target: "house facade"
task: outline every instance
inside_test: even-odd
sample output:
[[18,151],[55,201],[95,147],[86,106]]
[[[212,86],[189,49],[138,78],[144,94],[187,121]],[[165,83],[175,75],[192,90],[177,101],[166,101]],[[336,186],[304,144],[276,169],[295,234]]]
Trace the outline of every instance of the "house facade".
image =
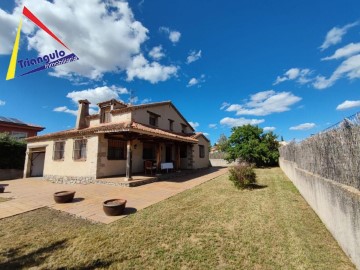
[[37,135],[37,133],[45,129],[44,127],[26,123],[18,119],[9,117],[0,116],[0,133],[7,133],[12,137],[13,137],[17,139],[23,139],[28,137],[32,137]]
[[209,140],[201,133],[196,133],[190,125],[173,104],[169,101],[138,105],[129,105],[113,99],[99,104],[99,114],[89,115],[89,107],[90,103],[86,100],[80,100],[75,128],[67,130],[29,138],[28,141],[24,173],[24,177],[41,176],[48,180],[59,182],[67,182],[90,183],[99,178],[118,176],[124,176],[130,181],[133,173],[143,173],[145,169],[145,161],[151,161],[159,173],[163,163],[172,164],[175,170],[194,169],[209,167]]

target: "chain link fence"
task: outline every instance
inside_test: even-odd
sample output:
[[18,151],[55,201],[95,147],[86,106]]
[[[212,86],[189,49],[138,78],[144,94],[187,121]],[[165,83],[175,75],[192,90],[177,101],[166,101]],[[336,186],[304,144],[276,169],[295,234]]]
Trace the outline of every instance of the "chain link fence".
[[282,146],[279,150],[282,158],[289,161],[295,162],[299,168],[306,170],[310,172],[346,185],[351,186],[360,190],[360,112],[350,117],[349,117],[325,130],[299,143],[292,142],[286,146]]

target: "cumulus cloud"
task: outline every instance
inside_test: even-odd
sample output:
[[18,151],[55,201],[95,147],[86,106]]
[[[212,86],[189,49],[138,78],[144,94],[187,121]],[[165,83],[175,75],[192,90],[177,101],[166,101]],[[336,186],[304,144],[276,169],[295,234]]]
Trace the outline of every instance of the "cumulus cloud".
[[[141,46],[148,38],[148,29],[135,19],[131,9],[126,1],[118,1],[112,0],[108,1],[88,0],[84,9],[84,4],[79,1],[62,0],[46,1],[32,1],[18,0],[12,14],[0,10],[0,30],[11,34],[1,35],[2,48],[3,52],[10,53],[9,44],[13,45],[16,27],[19,21],[24,3],[49,28],[62,39],[65,44],[79,57],[79,61],[55,67],[50,74],[58,77],[73,78],[77,76],[98,80],[107,72],[117,72],[126,70],[130,63],[133,56],[141,53]],[[28,20],[25,20],[22,30],[25,34],[29,50],[33,49],[40,55],[46,55],[61,47],[55,40]]]
[[320,47],[321,50],[324,50],[328,48],[333,45],[335,45],[341,42],[343,37],[347,32],[349,29],[359,24],[357,23],[359,22],[355,22],[346,25],[342,27],[333,27],[327,34],[323,43]]
[[0,101],[0,106],[3,106],[7,103],[5,101],[1,100]]
[[214,129],[218,128],[217,127],[217,124],[209,124],[208,127]]
[[360,100],[351,101],[347,100],[337,106],[336,109],[337,110],[344,110],[353,108],[358,107],[360,107]]
[[171,77],[177,75],[178,67],[173,65],[167,66],[163,66],[155,61],[150,63],[142,54],[136,56],[132,59],[132,63],[130,65],[127,69],[127,80],[130,81],[137,77],[137,78],[146,80],[154,84],[159,82],[168,80]]
[[232,104],[225,102],[223,102],[220,108],[220,110],[222,110],[226,108]]
[[312,80],[309,76],[311,75],[312,71],[309,69],[291,68],[282,75],[284,76],[278,76],[273,84],[276,85],[282,82],[290,80],[294,80],[297,82],[301,84],[305,84],[311,81]]
[[66,106],[60,106],[62,107],[57,107],[53,109],[53,111],[58,112],[62,112],[70,114],[76,116],[77,114],[77,110],[72,110],[70,109]]
[[238,118],[234,118],[226,117],[220,120],[220,124],[223,125],[230,127],[233,127],[247,125],[247,124],[256,125],[264,122],[266,120],[262,119],[254,119]]
[[174,44],[175,44],[179,41],[181,37],[181,33],[180,32],[175,30],[171,30],[170,28],[162,26],[162,27],[159,28],[159,31],[167,34],[170,41]]
[[360,43],[351,43],[341,48],[336,50],[334,54],[328,57],[323,58],[320,60],[331,60],[335,59],[346,58],[354,55],[360,53]]
[[301,131],[302,130],[308,130],[313,128],[317,125],[314,123],[304,123],[302,124],[288,128],[291,130]]
[[273,90],[269,90],[267,91],[259,92],[250,96],[250,100],[244,104],[233,104],[227,107],[226,111],[232,112],[236,112],[236,115],[250,115],[263,116],[268,115],[274,113],[278,113],[290,110],[290,106],[300,101],[302,98],[294,95],[290,92],[276,92]]
[[147,98],[143,99],[140,103],[142,104],[149,103],[153,100],[150,98]]
[[163,49],[161,45],[158,46],[154,47],[153,47],[149,53],[149,55],[152,59],[157,60],[159,60],[165,56],[164,51],[163,53]]
[[351,80],[360,78],[360,54],[358,54],[350,57],[341,63],[328,79],[326,77],[321,75],[317,76],[313,84],[313,86],[317,89],[324,89],[332,86],[338,80],[343,77],[345,77]]
[[265,127],[262,129],[266,132],[271,131],[273,131],[277,128],[273,127]]
[[199,127],[200,124],[198,122],[194,122],[190,121],[189,123],[195,130],[198,126]]
[[86,99],[90,102],[92,107],[97,107],[97,103],[112,99],[120,99],[120,95],[127,94],[129,94],[129,91],[125,88],[119,87],[112,85],[114,86],[107,86],[97,87],[92,89],[88,89],[77,91],[73,91],[69,93],[68,93],[66,97],[70,98],[73,102],[73,103],[77,104],[79,100]]
[[204,134],[207,138],[208,137],[211,135],[209,133],[203,132],[203,136]]
[[187,86],[187,87],[191,87],[197,85],[200,87],[200,84],[204,82],[205,82],[205,75],[203,74],[198,78],[191,78],[188,83]]
[[194,49],[193,51],[190,51],[189,55],[187,57],[186,63],[189,64],[198,60],[201,58],[202,51],[200,49],[197,53]]

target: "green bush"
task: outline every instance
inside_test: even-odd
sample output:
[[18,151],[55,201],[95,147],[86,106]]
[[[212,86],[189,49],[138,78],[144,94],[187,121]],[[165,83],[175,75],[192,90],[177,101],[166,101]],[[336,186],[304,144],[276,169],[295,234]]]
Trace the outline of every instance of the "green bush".
[[25,141],[17,140],[11,137],[6,133],[0,133],[0,169],[18,169],[22,170],[24,167],[26,149],[26,145]]
[[247,187],[252,184],[256,183],[256,175],[254,171],[253,166],[240,164],[242,165],[237,165],[230,168],[229,171],[229,180],[233,182],[236,188],[241,189],[243,189]]

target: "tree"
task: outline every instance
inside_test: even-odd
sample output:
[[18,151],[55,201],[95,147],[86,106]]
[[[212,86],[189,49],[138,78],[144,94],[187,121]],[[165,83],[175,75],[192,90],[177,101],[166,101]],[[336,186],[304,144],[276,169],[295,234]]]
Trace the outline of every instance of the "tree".
[[220,152],[225,152],[226,149],[228,144],[228,140],[226,136],[223,134],[221,134],[216,144],[217,148]]
[[21,140],[18,140],[13,138],[7,133],[0,133],[0,169],[23,169],[25,158],[26,146],[26,142]]
[[272,132],[264,133],[262,129],[256,126],[248,125],[237,127],[232,128],[232,133],[228,140],[226,150],[227,154],[226,160],[230,162],[239,159],[258,166],[276,166],[278,163],[279,154],[278,149],[279,143],[278,145],[277,136]]

